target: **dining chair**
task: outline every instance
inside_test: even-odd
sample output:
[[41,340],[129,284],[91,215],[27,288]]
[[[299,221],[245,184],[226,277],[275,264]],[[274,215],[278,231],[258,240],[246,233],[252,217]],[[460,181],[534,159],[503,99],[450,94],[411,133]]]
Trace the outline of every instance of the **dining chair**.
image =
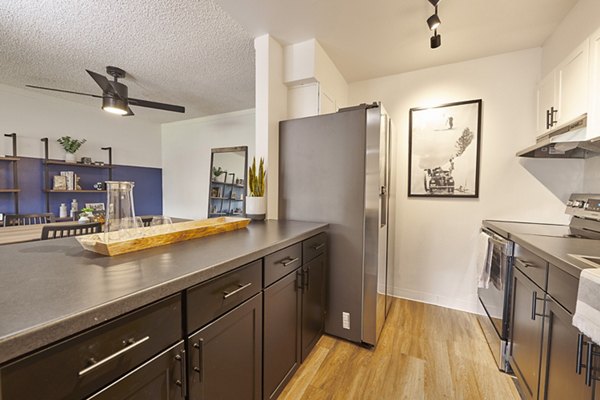
[[42,228],[41,240],[55,239],[59,238],[84,235],[88,234],[99,233],[101,232],[101,224],[98,222],[92,222],[88,223],[77,223],[61,225],[47,225]]
[[52,213],[43,213],[41,214],[8,214],[5,216],[4,225],[7,226],[31,225],[40,224],[51,223],[55,222],[55,215]]

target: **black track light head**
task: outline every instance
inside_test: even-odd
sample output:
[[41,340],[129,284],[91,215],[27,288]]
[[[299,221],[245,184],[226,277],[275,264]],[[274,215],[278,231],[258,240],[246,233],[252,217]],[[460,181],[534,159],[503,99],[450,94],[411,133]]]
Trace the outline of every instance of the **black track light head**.
[[431,16],[427,19],[427,23],[429,27],[430,30],[436,30],[439,26],[441,22],[441,21],[438,16],[436,10],[436,13]]
[[435,32],[434,30],[434,37],[433,35],[430,39],[430,45],[432,49],[433,49],[437,48],[441,46],[441,35],[437,34],[436,30]]
[[429,1],[434,7],[438,7],[437,6],[439,2],[439,0],[429,0]]

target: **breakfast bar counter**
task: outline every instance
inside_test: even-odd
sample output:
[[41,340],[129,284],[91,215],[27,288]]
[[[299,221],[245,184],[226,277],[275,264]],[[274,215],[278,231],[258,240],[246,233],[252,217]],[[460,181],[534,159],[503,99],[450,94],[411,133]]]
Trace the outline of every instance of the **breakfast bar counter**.
[[83,250],[74,238],[59,239],[0,246],[0,307],[2,314],[0,321],[0,364],[65,338],[222,274],[322,232],[327,229],[327,224],[291,221],[265,221],[251,223],[248,228],[114,257],[107,257]]

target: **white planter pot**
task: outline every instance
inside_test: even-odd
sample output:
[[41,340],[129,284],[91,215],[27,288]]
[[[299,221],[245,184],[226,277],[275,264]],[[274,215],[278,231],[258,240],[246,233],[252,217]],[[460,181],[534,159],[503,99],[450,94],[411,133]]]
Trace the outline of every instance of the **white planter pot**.
[[74,153],[65,152],[65,161],[68,162],[76,162],[76,157]]
[[264,220],[266,213],[266,197],[256,197],[246,196],[246,216],[253,220]]

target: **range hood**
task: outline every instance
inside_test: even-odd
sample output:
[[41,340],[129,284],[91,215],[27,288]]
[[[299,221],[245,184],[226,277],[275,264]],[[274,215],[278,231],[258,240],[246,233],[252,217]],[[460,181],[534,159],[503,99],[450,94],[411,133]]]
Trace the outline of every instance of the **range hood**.
[[587,113],[577,118],[554,129],[538,137],[535,144],[517,153],[518,157],[545,158],[586,158],[600,155],[600,138],[590,140],[586,138],[587,130]]

